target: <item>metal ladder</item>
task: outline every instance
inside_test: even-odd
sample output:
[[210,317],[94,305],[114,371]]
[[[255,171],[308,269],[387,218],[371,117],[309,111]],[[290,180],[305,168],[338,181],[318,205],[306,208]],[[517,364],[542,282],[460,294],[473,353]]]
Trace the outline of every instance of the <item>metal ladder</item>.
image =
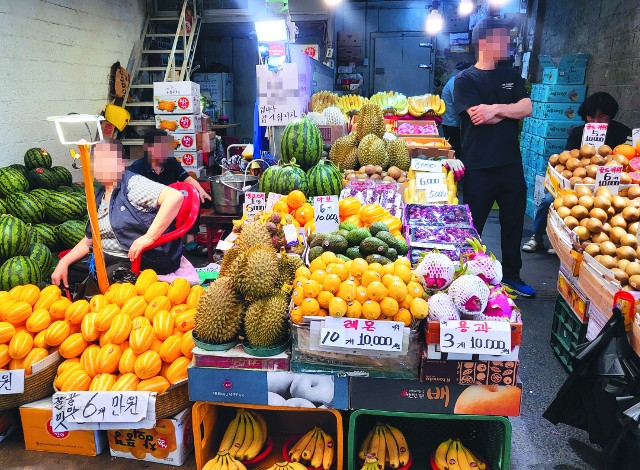
[[[134,53],[135,60],[131,72],[130,84],[124,96],[124,107],[129,108],[133,118],[129,121],[128,126],[144,126],[149,128],[155,126],[154,107],[152,92],[154,81],[178,81],[189,80],[192,72],[192,66],[202,21],[201,16],[197,9],[198,0],[192,2],[184,0],[180,14],[176,16],[147,16],[141,38]],[[123,145],[130,147],[143,145],[143,138],[121,139]],[[150,58],[154,55],[159,55],[166,64],[161,66],[149,66]],[[191,29],[187,34],[187,5],[192,6]],[[151,48],[154,42],[168,45],[172,39],[171,48]],[[175,32],[169,32],[175,23]],[[134,98],[132,102],[127,102],[130,97]]]

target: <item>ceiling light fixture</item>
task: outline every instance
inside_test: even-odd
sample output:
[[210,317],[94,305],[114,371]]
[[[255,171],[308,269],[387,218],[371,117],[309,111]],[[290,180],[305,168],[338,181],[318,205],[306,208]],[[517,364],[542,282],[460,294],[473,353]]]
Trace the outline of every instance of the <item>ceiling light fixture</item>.
[[463,16],[467,16],[467,15],[471,14],[475,6],[473,1],[471,0],[461,0],[459,4],[458,11],[459,14]]
[[442,30],[444,21],[442,15],[439,13],[438,8],[440,2],[434,0],[431,6],[431,12],[428,14],[425,25],[426,32],[430,35],[434,35],[439,33]]
[[342,0],[324,0],[327,5],[332,6],[336,6],[342,2]]
[[489,3],[492,5],[496,6],[500,6],[505,4],[508,3],[509,0],[489,0]]

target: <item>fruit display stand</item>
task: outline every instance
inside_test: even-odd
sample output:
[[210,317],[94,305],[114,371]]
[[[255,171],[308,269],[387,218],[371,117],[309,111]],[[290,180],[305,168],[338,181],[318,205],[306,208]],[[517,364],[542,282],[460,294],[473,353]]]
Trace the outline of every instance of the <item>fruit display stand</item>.
[[359,470],[363,463],[358,461],[357,454],[366,434],[378,421],[387,422],[396,427],[405,435],[413,461],[411,469],[423,470],[435,468],[429,464],[430,457],[440,443],[452,437],[456,437],[487,462],[487,469],[496,470],[510,470],[511,425],[508,419],[503,417],[475,416],[468,415],[462,416],[421,413],[408,413],[370,410],[356,410],[350,415],[348,433],[348,452],[346,466],[347,470]]
[[337,470],[345,469],[344,454],[346,447],[342,443],[346,442],[343,435],[345,423],[340,412],[332,409],[315,409],[223,403],[196,402],[193,407],[193,422],[195,453],[197,469],[201,470],[205,464],[215,456],[226,428],[240,407],[260,413],[265,419],[267,424],[267,434],[272,442],[272,449],[259,463],[259,468],[267,468],[283,460],[282,446],[293,436],[303,435],[316,425],[332,436],[335,443],[334,462],[331,468]]

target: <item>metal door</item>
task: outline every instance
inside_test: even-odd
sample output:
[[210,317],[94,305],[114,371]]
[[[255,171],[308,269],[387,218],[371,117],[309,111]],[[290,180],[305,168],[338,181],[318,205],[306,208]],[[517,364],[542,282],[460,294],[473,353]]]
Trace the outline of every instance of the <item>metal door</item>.
[[[432,63],[435,45],[433,42],[436,38],[431,38],[419,33],[372,33],[373,61],[371,72],[372,94],[381,91],[395,90],[409,96],[433,92],[433,81],[434,73]],[[434,47],[421,47],[421,44],[434,44]],[[423,65],[431,68],[419,68]]]

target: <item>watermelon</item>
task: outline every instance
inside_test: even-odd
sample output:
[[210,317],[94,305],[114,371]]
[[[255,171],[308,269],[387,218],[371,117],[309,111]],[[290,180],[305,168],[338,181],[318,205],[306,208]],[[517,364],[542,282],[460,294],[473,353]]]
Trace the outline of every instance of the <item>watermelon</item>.
[[3,214],[8,213],[8,210],[7,205],[5,200],[1,199],[0,200],[0,215]]
[[281,167],[277,165],[272,165],[264,170],[261,175],[259,181],[259,191],[264,192],[267,197],[270,192],[274,191],[275,186],[275,182],[277,174],[280,171]]
[[34,261],[27,256],[15,256],[4,262],[0,268],[0,290],[7,291],[19,285],[32,284],[39,285],[41,281],[41,271]]
[[306,174],[298,165],[291,163],[281,166],[276,174],[275,185],[273,191],[279,194],[286,195],[296,189],[300,190],[306,195],[308,191],[308,184]]
[[51,189],[55,189],[58,185],[59,180],[55,172],[47,169],[41,168],[37,168],[29,171],[27,178],[29,185],[32,189],[40,188]]
[[59,166],[54,166],[50,169],[58,176],[59,184],[62,185],[71,186],[73,181],[72,173],[65,167]]
[[39,148],[31,148],[25,153],[24,158],[24,162],[27,170],[31,170],[37,168],[42,168],[51,169],[52,165],[52,160],[51,156],[45,149]]
[[86,223],[78,220],[70,220],[61,224],[56,228],[56,232],[59,245],[65,249],[74,247],[80,240],[85,237],[85,233]]
[[43,203],[44,203],[51,193],[51,191],[43,188],[36,188],[28,193],[36,197]]
[[12,164],[8,166],[21,172],[23,176],[27,177],[28,171],[28,170],[25,165],[19,164]]
[[23,221],[16,217],[9,215],[0,216],[0,262],[4,262],[11,257],[28,253],[29,247],[29,227]]
[[0,196],[4,197],[17,192],[23,192],[28,191],[29,187],[27,178],[18,170],[14,168],[6,167],[4,168],[0,168]]
[[86,205],[82,204],[76,195],[57,192],[51,192],[48,198],[44,201],[46,218],[50,223],[59,224],[65,222],[68,220],[81,220],[87,212]]
[[323,148],[322,135],[316,123],[305,117],[291,121],[286,127],[282,135],[281,150],[282,159],[287,163],[292,162],[295,158],[295,163],[305,171],[316,165],[322,154]]
[[[51,224],[45,223],[37,224],[31,227],[31,232],[37,234],[36,241],[44,244],[52,250],[56,249],[58,240],[56,226]],[[32,236],[31,241],[35,240]]]
[[20,192],[8,196],[6,200],[7,206],[11,214],[19,218],[24,222],[30,224],[35,224],[43,221],[45,212],[43,203],[34,195],[30,193],[24,193]]
[[62,192],[70,194],[79,194],[70,186],[65,185],[61,185],[56,188],[56,189],[58,192]]
[[323,158],[313,167],[307,173],[309,193],[306,195],[311,197],[320,196],[336,195],[339,196],[343,188],[342,173],[334,163],[327,159]]
[[41,243],[33,243],[30,248],[29,258],[39,267],[42,274],[45,275],[50,275],[53,264],[53,256],[51,251],[45,244]]

